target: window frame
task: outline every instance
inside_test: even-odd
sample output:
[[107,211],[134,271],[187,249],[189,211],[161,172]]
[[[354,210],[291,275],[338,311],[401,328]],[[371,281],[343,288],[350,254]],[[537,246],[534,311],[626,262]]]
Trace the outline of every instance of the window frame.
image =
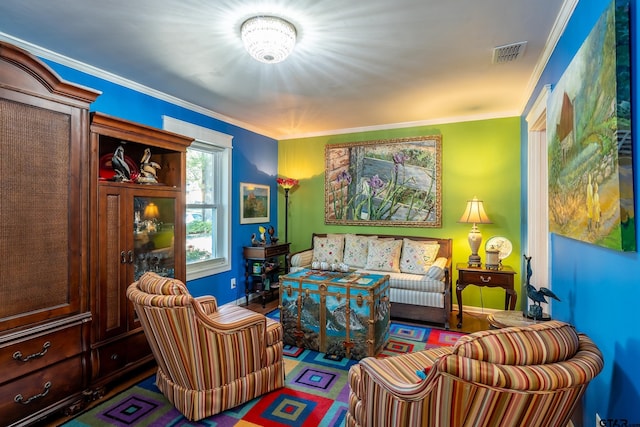
[[[219,157],[216,162],[218,169],[214,168],[215,177],[214,182],[215,191],[218,197],[214,202],[217,210],[217,223],[215,229],[219,230],[215,238],[217,257],[213,259],[187,264],[186,269],[186,277],[188,281],[232,270],[231,247],[231,222],[232,194],[231,190],[232,172],[232,136],[163,115],[163,129],[195,138],[190,147],[202,151],[217,152]],[[187,204],[185,200],[185,213]]]

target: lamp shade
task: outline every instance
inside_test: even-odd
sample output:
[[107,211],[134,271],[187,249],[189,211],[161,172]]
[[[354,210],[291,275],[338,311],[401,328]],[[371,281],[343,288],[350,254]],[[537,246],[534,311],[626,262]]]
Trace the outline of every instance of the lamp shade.
[[475,196],[472,200],[467,201],[466,209],[461,217],[458,222],[462,223],[483,224],[487,224],[491,222],[486,213],[483,206],[483,200],[478,200]]
[[144,219],[157,219],[159,216],[159,211],[158,206],[153,203],[150,203],[145,207],[143,215]]
[[283,189],[288,190],[292,188],[297,185],[299,181],[297,179],[289,178],[277,178],[277,184],[283,188]]
[[258,61],[265,63],[277,63],[286,59],[294,49],[296,42],[296,30],[294,26],[286,20],[272,16],[257,16],[246,20],[241,27],[241,35],[245,48],[252,57]]

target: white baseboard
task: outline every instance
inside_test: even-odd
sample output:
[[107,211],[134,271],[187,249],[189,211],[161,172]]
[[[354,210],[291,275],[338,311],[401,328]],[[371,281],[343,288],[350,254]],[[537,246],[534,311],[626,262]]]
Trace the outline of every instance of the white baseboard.
[[[486,308],[473,306],[469,306],[463,305],[463,312],[465,313],[482,314],[489,314],[493,313],[504,310],[498,309]],[[453,311],[457,312],[458,311],[457,306],[456,304],[453,308]]]

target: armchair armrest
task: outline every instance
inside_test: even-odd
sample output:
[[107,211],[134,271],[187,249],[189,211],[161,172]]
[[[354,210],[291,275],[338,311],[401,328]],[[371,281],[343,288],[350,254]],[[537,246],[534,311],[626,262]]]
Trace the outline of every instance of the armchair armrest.
[[297,269],[310,267],[313,259],[313,248],[309,248],[304,250],[293,253],[288,255],[289,261],[289,267]]
[[266,332],[266,316],[241,307],[227,304],[220,307],[213,313],[207,313],[203,312],[199,313],[199,320],[201,320],[204,326],[219,334],[231,334],[243,329],[261,325]]
[[362,374],[362,383],[364,387],[379,387],[397,399],[405,401],[422,401],[431,390],[435,384],[433,380],[436,371],[431,370],[425,380],[420,380],[416,374],[416,382],[409,382],[406,378],[399,376],[394,372],[387,372],[383,364],[377,363],[387,359],[362,359],[359,364]]
[[207,295],[205,296],[196,297],[195,299],[200,305],[203,310],[207,315],[213,313],[217,311],[217,300],[212,296]]
[[[451,348],[444,347],[431,349],[410,355],[391,358],[364,358],[359,363],[363,376],[363,387],[380,387],[397,399],[407,401],[420,401],[436,386],[438,373],[435,364],[444,356],[451,354]],[[414,378],[408,377],[407,372],[416,369],[431,368],[425,380],[421,380],[416,373]]]

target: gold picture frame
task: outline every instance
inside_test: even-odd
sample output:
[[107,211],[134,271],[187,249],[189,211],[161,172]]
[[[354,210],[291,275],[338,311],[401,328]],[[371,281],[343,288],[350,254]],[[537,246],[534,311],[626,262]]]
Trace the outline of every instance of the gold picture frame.
[[397,225],[415,227],[441,227],[441,195],[442,185],[441,162],[441,135],[436,135],[329,145],[325,146],[325,223],[343,225]]

